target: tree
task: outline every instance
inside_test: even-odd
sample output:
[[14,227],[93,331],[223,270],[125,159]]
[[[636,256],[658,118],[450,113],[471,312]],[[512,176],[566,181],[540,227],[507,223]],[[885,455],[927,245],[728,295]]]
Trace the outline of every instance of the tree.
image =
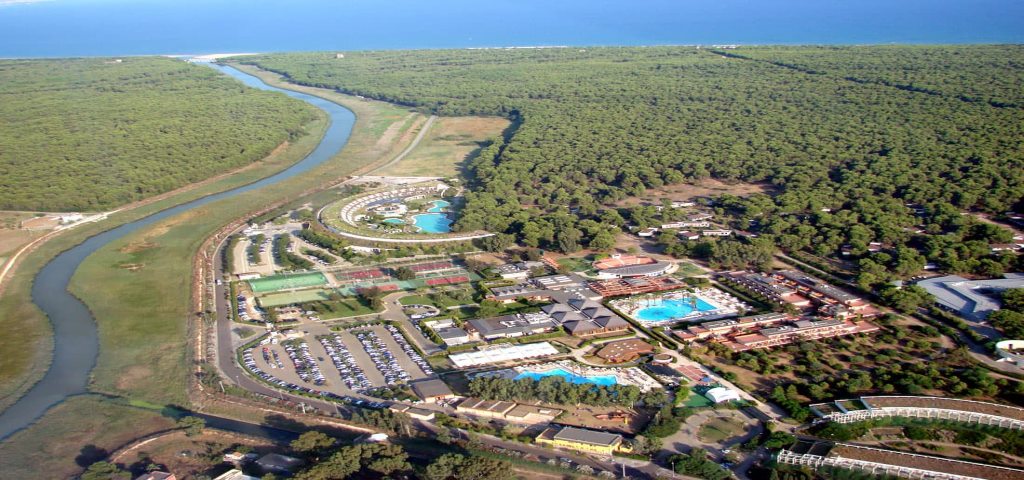
[[302,454],[313,457],[317,456],[321,454],[335,443],[335,439],[321,432],[315,431],[308,431],[301,434],[297,439],[293,440],[290,444],[291,449]]
[[615,246],[615,236],[606,230],[602,230],[593,237],[589,243],[589,247],[595,250],[604,251],[609,250]]
[[411,268],[405,266],[397,268],[395,272],[395,277],[399,280],[407,281],[416,278],[416,273]]
[[880,295],[887,304],[904,313],[914,313],[920,308],[928,305],[934,302],[934,297],[924,289],[916,285],[911,285],[900,288],[889,287],[881,291]]
[[446,445],[450,445],[453,440],[449,429],[443,426],[438,432],[435,438],[438,442]]
[[131,474],[121,469],[115,464],[105,461],[102,461],[91,464],[79,478],[82,480],[127,480],[131,478]]
[[186,436],[191,437],[201,435],[205,427],[205,421],[201,418],[193,416],[185,416],[177,421],[176,426],[185,431]]

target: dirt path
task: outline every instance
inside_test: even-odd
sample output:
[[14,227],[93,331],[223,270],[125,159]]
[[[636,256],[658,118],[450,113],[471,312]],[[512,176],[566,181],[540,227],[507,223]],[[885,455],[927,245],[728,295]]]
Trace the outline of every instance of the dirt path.
[[403,160],[408,154],[416,148],[434,123],[437,117],[436,115],[431,115],[422,126],[413,141],[409,144],[407,148],[394,158],[386,163],[367,173],[368,175],[377,172],[379,172]]

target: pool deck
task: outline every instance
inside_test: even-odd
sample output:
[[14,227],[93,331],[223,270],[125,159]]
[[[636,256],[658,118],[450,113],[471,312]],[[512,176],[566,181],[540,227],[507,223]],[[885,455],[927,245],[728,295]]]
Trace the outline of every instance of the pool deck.
[[[612,301],[611,305],[625,314],[632,319],[645,325],[659,325],[685,321],[704,321],[732,317],[751,308],[745,303],[729,294],[720,290],[712,288],[702,288],[692,292],[675,292],[659,294],[648,294]],[[662,320],[650,320],[639,318],[638,313],[650,305],[644,305],[644,301],[667,300],[679,300],[687,298],[695,298],[715,308],[703,311],[695,310],[686,315]]]

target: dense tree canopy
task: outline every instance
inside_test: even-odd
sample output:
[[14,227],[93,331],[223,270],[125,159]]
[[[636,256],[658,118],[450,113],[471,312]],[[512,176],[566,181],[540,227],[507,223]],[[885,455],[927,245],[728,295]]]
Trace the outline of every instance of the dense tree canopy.
[[[910,247],[949,270],[997,273],[1009,266],[1008,258],[986,258],[985,239],[972,240],[971,222],[959,214],[963,209],[997,213],[1020,207],[1024,191],[1024,113],[1019,86],[1024,70],[1024,47],[1016,46],[912,47],[754,47],[723,51],[685,47],[354,52],[339,60],[325,53],[273,54],[244,60],[287,75],[293,81],[391,101],[442,114],[499,114],[518,121],[514,135],[491,143],[469,166],[473,190],[456,226],[465,230],[484,229],[510,233],[527,246],[572,251],[591,244],[604,249],[608,239],[603,229],[620,227],[611,203],[669,183],[697,182],[710,176],[728,181],[771,182],[779,193],[721,200],[737,228],[753,231],[783,247],[830,256],[849,244],[859,258],[872,241]],[[761,251],[725,243],[709,254],[728,259],[722,266],[759,263]],[[864,278],[867,283],[885,282],[889,272],[913,270],[924,262],[908,252],[900,258],[872,259],[887,275]],[[927,238],[914,232],[923,225]]]
[[132,57],[117,63],[108,59],[0,60],[0,209],[61,211],[105,209],[164,192],[258,160],[288,139],[303,134],[303,125],[315,117],[314,107],[281,94],[251,89],[208,68],[168,58]]

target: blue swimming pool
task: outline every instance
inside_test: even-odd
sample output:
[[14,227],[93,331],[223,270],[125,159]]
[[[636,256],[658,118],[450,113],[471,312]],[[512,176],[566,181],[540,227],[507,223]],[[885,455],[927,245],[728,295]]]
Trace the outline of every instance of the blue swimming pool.
[[399,218],[388,218],[383,221],[383,223],[394,224],[405,224],[405,221]]
[[590,383],[601,386],[613,385],[617,383],[615,375],[593,376],[582,376],[574,374],[563,369],[555,369],[542,372],[521,372],[513,379],[517,380],[525,378],[536,380],[551,376],[557,376],[562,378],[568,382],[577,384]]
[[718,308],[699,298],[689,297],[678,299],[656,299],[648,302],[646,306],[637,311],[634,316],[640,321],[653,323],[669,321],[683,318],[693,313],[696,305],[696,311],[702,312],[714,310]]
[[438,213],[444,211],[444,208],[450,206],[450,202],[443,200],[433,200],[434,207],[428,208],[428,212],[434,213]]
[[427,213],[413,216],[415,226],[425,233],[448,233],[452,231],[451,228],[452,220],[446,214],[440,213]]

